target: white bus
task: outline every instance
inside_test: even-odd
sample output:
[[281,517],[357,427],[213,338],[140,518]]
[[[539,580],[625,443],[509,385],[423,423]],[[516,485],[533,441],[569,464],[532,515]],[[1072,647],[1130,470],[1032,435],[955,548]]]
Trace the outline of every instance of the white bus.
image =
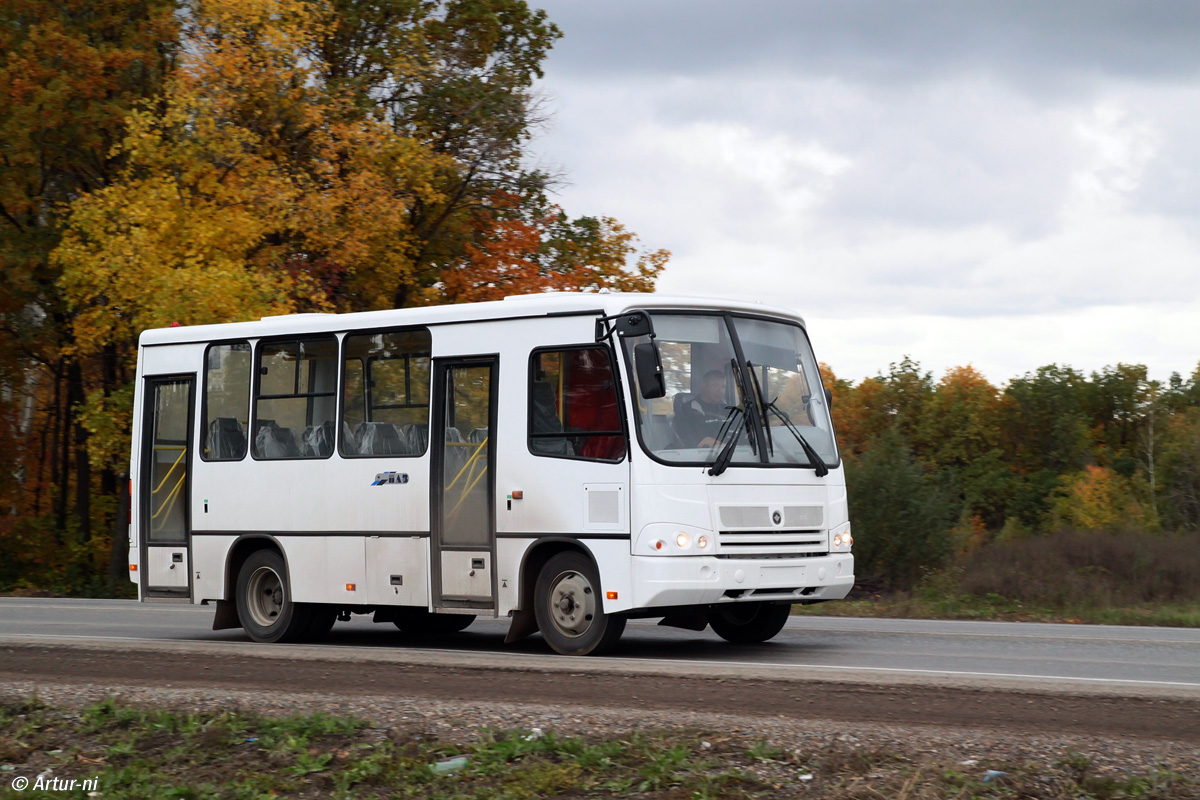
[[663,624],[714,632],[730,642],[763,642],[781,631],[792,604],[842,599],[854,581],[845,485],[825,390],[802,320],[791,312],[759,305],[660,295],[564,293],[517,297],[497,302],[346,314],[299,314],[250,322],[150,330],[140,336],[131,468],[130,574],[143,601],[216,604],[214,629],[240,627],[259,642],[314,641],[352,614],[368,614],[413,636],[461,631],[478,616],[510,618],[509,642],[539,631],[558,654],[602,653],[619,639],[627,619],[663,617]]

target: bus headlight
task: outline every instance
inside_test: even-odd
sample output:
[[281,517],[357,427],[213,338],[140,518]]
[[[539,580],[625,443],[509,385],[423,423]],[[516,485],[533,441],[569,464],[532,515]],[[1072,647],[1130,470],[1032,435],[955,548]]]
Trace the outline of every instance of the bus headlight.
[[714,556],[718,546],[718,540],[712,530],[682,522],[649,523],[635,537],[632,553],[644,555],[686,557],[709,557]]
[[850,529],[851,528],[847,527],[845,529],[834,534],[831,541],[832,547],[836,549],[844,548],[848,549],[853,545],[853,540]]

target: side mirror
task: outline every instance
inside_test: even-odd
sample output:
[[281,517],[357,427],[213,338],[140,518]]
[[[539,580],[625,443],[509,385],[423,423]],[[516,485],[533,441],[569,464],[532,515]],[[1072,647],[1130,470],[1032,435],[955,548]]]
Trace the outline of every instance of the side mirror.
[[647,312],[640,310],[632,310],[616,316],[608,317],[599,317],[596,321],[595,341],[599,342],[610,338],[615,334],[623,338],[647,336],[653,339],[655,334],[652,320]]
[[654,330],[648,314],[640,311],[632,311],[617,317],[615,324],[615,330],[618,335],[625,337],[654,336]]
[[830,388],[824,387],[824,394],[827,406],[827,407],[832,408],[832,394]]
[[653,341],[636,344],[633,349],[634,361],[641,397],[645,399],[663,398],[666,394],[665,383],[659,353]]

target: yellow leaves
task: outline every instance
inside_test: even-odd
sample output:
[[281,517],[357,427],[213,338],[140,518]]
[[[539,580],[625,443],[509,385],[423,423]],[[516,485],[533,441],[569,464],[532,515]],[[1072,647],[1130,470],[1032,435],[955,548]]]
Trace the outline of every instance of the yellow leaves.
[[202,0],[186,26],[182,69],[166,84],[165,97],[134,111],[119,149],[128,164],[116,184],[74,202],[67,232],[53,257],[63,270],[61,283],[76,312],[76,330],[83,352],[111,341],[128,341],[148,327],[228,321],[302,310],[324,310],[340,306],[357,309],[389,307],[396,287],[408,279],[416,247],[408,222],[413,202],[440,203],[439,177],[458,168],[455,162],[400,134],[381,118],[357,112],[351,100],[320,84],[313,52],[332,28],[329,5],[307,0]]
[[1052,508],[1052,519],[1057,527],[1072,527],[1087,530],[1115,530],[1128,529],[1143,530],[1158,523],[1139,498],[1148,499],[1148,487],[1138,477],[1126,478],[1108,468],[1090,465],[1081,472],[1066,477]]

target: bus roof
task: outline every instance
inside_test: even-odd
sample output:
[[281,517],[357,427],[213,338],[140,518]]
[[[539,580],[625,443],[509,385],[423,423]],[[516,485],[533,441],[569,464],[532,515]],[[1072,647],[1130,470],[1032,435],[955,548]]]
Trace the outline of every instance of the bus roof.
[[264,337],[287,334],[323,333],[358,329],[446,324],[450,323],[595,313],[611,315],[638,308],[655,309],[730,310],[779,317],[803,323],[803,319],[792,310],[756,303],[658,293],[614,293],[553,292],[513,296],[497,301],[348,313],[311,313],[265,317],[256,321],[151,329],[143,331],[139,339],[140,346]]

